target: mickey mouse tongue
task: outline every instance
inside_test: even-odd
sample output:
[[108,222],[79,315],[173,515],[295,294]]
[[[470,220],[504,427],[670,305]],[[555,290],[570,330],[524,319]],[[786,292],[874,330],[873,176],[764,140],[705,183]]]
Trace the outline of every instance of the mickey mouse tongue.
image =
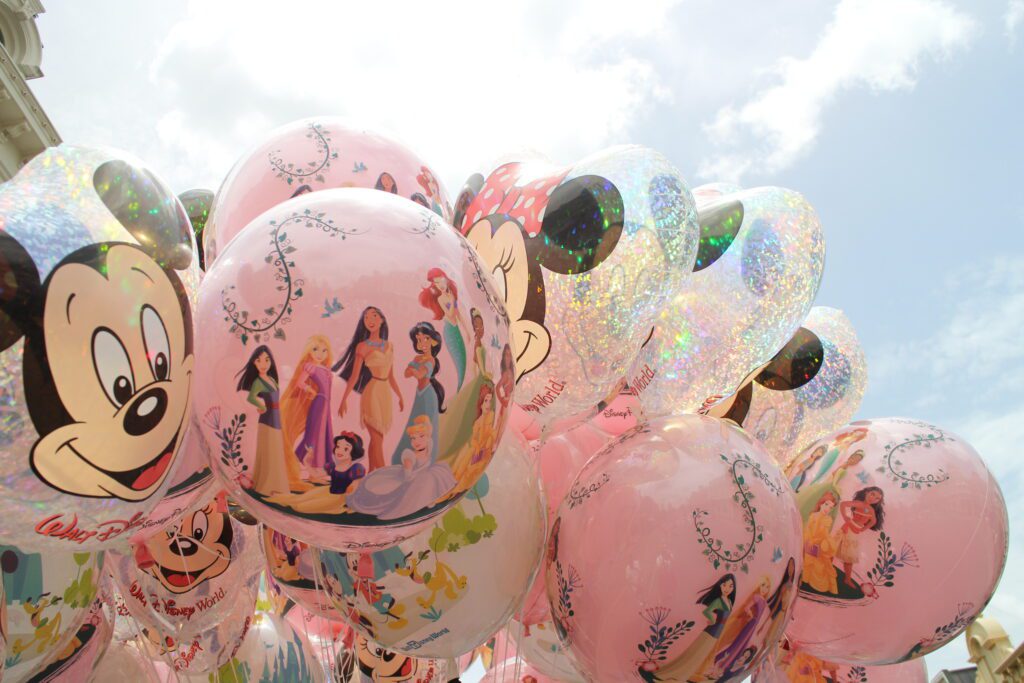
[[154,484],[161,476],[168,467],[173,456],[173,452],[167,452],[158,458],[156,462],[146,467],[130,485],[133,490],[145,490]]
[[405,660],[398,673],[398,675],[403,676],[407,676],[412,673],[413,665],[413,658],[409,657],[406,657]]
[[175,572],[164,569],[163,572],[168,583],[177,588],[181,588],[191,585],[195,580],[195,576],[187,572]]

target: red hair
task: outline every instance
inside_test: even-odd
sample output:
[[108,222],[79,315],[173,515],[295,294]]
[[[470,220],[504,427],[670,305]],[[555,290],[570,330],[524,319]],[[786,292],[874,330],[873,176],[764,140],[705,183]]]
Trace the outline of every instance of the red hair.
[[420,304],[432,312],[435,320],[441,320],[445,314],[437,300],[442,292],[433,284],[433,280],[439,277],[445,278],[448,283],[448,289],[457,303],[458,299],[458,293],[456,285],[441,268],[434,267],[427,272],[428,285],[421,290],[419,297]]
[[838,505],[838,499],[836,495],[833,491],[826,491],[819,499],[815,505],[814,512],[820,511],[822,505],[827,498],[831,498],[834,505]]

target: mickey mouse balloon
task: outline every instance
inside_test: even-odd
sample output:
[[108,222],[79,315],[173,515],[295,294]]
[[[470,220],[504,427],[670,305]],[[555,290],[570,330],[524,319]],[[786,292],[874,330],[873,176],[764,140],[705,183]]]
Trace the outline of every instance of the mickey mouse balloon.
[[198,316],[204,331],[204,347],[198,363],[196,409],[214,453],[213,463],[234,498],[257,519],[286,536],[315,546],[346,550],[389,545],[410,536],[453,505],[473,487],[489,463],[507,419],[515,370],[509,345],[507,316],[491,279],[468,243],[430,210],[389,193],[355,188],[317,192],[292,199],[257,218],[228,245],[204,276]]
[[0,537],[21,547],[64,551],[105,548],[121,541],[160,500],[172,479],[190,408],[193,379],[192,309],[199,273],[191,227],[180,203],[159,179],[135,161],[117,152],[64,145],[44,151],[0,189],[0,474],[0,497],[5,501]]
[[[538,163],[506,163],[484,177],[471,177],[457,200],[456,226],[471,242],[497,282],[510,318],[513,356],[516,364],[516,401],[542,424],[592,408],[613,389],[642,345],[659,312],[692,270],[699,234],[693,200],[677,170],[661,154],[640,146],[613,147],[563,169]],[[451,310],[438,317],[446,327],[458,325],[457,311]]]

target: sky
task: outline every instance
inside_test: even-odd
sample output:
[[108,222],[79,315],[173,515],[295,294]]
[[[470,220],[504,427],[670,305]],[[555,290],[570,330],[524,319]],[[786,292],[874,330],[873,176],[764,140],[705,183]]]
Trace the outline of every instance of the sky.
[[[967,438],[982,454],[1001,484],[1014,525],[1024,521],[1024,342],[1024,136],[1019,132],[1024,93],[1024,0],[788,0],[721,3],[710,0],[586,0],[503,2],[282,3],[257,0],[179,3],[49,0],[39,20],[45,77],[30,84],[65,141],[125,148],[145,160],[178,191],[201,187],[215,190],[233,162],[272,128],[309,115],[337,115],[398,136],[435,166],[453,196],[470,173],[502,154],[537,150],[564,164],[615,143],[644,143],[668,156],[691,186],[718,180],[793,188],[804,194],[819,212],[827,243],[827,264],[817,304],[843,308],[857,329],[868,360],[870,383],[858,417],[910,416],[934,422]],[[1024,640],[1024,541],[1012,526],[1009,564],[987,613],[999,619],[1016,643]],[[930,672],[968,664],[962,637],[928,658]]]

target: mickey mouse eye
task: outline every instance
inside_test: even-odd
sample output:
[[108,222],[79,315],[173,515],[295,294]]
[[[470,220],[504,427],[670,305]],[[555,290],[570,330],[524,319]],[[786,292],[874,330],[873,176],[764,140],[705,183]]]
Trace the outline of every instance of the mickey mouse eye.
[[170,374],[170,354],[168,334],[159,315],[154,308],[147,305],[142,307],[141,320],[142,334],[148,360],[155,379],[159,381],[167,380]]
[[377,658],[381,658],[382,656],[385,652],[383,649],[378,647],[374,649],[374,654]]
[[381,656],[384,662],[389,662],[395,659],[397,655],[396,653],[384,650]]
[[134,381],[131,363],[127,351],[117,336],[107,328],[99,328],[94,333],[92,343],[93,364],[101,386],[112,404],[119,409],[131,399],[135,392]]
[[192,538],[201,542],[207,534],[209,520],[207,516],[204,512],[200,511],[193,514],[192,525]]

